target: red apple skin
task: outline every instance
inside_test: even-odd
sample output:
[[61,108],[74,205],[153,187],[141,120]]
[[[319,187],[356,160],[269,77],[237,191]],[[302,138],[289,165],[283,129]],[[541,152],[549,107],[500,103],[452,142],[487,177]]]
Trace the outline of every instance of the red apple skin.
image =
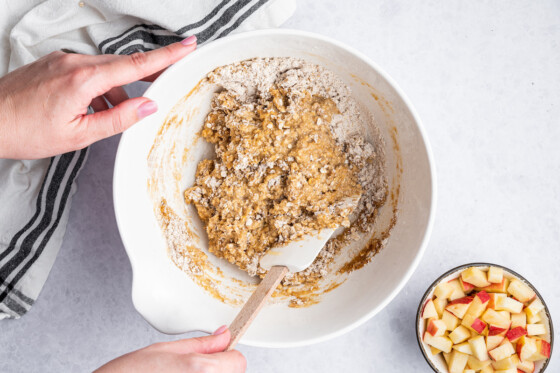
[[525,337],[519,340],[518,341],[516,345],[516,352],[519,357],[523,356],[522,355],[522,350],[526,343],[525,343],[527,338],[526,335]]
[[501,283],[493,283],[490,285],[483,288],[480,288],[480,290],[490,292],[498,292],[505,293],[506,291],[506,287],[505,285],[506,279],[505,276]]
[[498,335],[503,333],[506,332],[506,329],[497,327],[490,324],[488,334],[490,336]]
[[423,304],[422,313],[423,314],[425,310],[425,308],[427,305],[432,299],[427,299],[424,305]]
[[458,304],[470,304],[473,300],[474,298],[471,296],[465,296],[467,297],[460,298],[452,301],[448,303],[448,307],[449,305]]
[[480,299],[481,303],[483,304],[489,301],[490,299],[490,297],[488,293],[484,291],[479,291],[476,296]]
[[433,336],[437,333],[438,330],[436,326],[434,325],[433,320],[431,320],[428,323],[426,331]]
[[471,328],[472,328],[480,334],[483,332],[486,327],[486,323],[481,320],[477,318],[472,322]]
[[541,340],[540,339],[541,345],[540,351],[536,351],[538,352],[547,358],[550,358],[551,348],[550,344],[547,341]]
[[473,284],[463,281],[461,277],[459,277],[459,281],[464,292],[467,293],[468,293],[475,289],[475,287]]
[[510,342],[514,342],[524,335],[527,335],[527,331],[523,327],[519,326],[510,330],[506,333],[506,336]]

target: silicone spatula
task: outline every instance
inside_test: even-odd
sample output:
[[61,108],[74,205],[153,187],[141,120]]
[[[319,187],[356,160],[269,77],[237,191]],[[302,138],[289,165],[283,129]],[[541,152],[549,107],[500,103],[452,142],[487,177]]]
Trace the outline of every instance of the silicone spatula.
[[[266,302],[288,271],[293,272],[298,272],[304,270],[312,264],[316,257],[335,231],[335,228],[326,228],[306,236],[301,239],[287,244],[269,249],[265,255],[260,259],[260,266],[269,270],[263,279],[242,309],[229,327],[231,334],[231,339],[226,351],[232,350],[243,335]],[[353,210],[356,206],[361,196],[357,195],[346,199],[347,206]]]

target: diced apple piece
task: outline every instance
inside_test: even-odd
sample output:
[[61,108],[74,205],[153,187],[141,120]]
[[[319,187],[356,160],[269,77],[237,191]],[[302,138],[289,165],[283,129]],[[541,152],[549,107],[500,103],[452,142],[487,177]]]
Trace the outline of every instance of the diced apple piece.
[[485,292],[478,292],[469,306],[469,309],[467,310],[467,314],[473,315],[475,317],[479,317],[485,310],[486,309],[489,302],[490,298],[489,294]]
[[529,324],[533,324],[537,323],[542,320],[541,314],[543,309],[544,309],[544,306],[541,301],[538,298],[534,300],[524,309],[527,319],[527,323]]
[[480,370],[480,373],[495,373],[495,372],[491,364],[490,364],[486,366]]
[[506,294],[498,293],[492,293],[488,295],[490,296],[490,297],[487,307],[488,308],[496,310],[497,304],[507,297],[507,295]]
[[501,283],[503,279],[503,269],[498,267],[490,266],[490,267],[487,274],[488,280],[491,283]]
[[492,365],[494,369],[499,370],[516,369],[519,362],[519,359],[517,355],[514,354],[504,359],[498,361],[492,362]]
[[491,283],[490,285],[480,289],[489,293],[505,293],[507,292],[507,288],[509,284],[509,280],[508,279],[504,277],[500,283]]
[[520,327],[513,328],[509,330],[506,334],[506,338],[511,342],[515,342],[520,338],[523,336],[527,335],[527,330],[525,330],[525,328],[518,326]]
[[446,306],[447,306],[447,299],[443,298],[437,298],[433,299],[434,306],[438,315],[438,318],[442,318],[443,312],[444,311]]
[[449,365],[449,364],[451,357],[451,353],[442,352],[442,354],[447,365]]
[[426,331],[432,335],[433,336],[442,336],[445,334],[446,330],[446,324],[441,320],[436,319],[434,318],[430,318],[427,324]]
[[450,301],[446,307],[446,310],[450,312],[457,317],[461,319],[463,318],[467,311],[471,302],[473,301],[473,297],[471,297],[467,296],[462,298],[456,299],[452,301]]
[[498,298],[496,301],[496,305],[495,310],[499,311],[504,310],[513,313],[520,313],[523,309],[523,303],[520,302],[512,298],[508,297],[504,297],[502,298]]
[[483,304],[489,301],[490,299],[490,294],[486,293],[488,292],[481,290],[483,291],[479,291],[476,295],[480,300],[480,302]]
[[429,346],[431,351],[432,355],[437,355],[442,352],[441,351],[441,350],[438,349],[432,346]]
[[542,339],[538,338],[533,338],[535,339],[536,347],[537,351],[530,357],[526,360],[533,361],[537,361],[546,359],[550,357],[551,349],[551,348],[550,344],[546,341]]
[[492,336],[499,335],[505,336],[507,329],[494,326],[495,325],[490,325],[489,328],[488,336]]
[[486,323],[481,320],[478,318],[471,315],[467,313],[464,317],[461,323],[464,326],[475,331],[480,334],[483,332],[486,327]]
[[526,361],[537,351],[536,340],[532,338],[526,336],[522,336],[518,341],[516,347],[516,351],[518,355],[522,361]]
[[465,281],[463,281],[462,277],[459,277],[459,282],[464,293],[468,294],[469,293],[475,289],[475,286],[472,284]]
[[546,328],[544,324],[528,324],[527,327],[527,333],[529,336],[542,335],[546,334]]
[[512,344],[506,339],[505,338],[501,345],[493,349],[488,352],[490,356],[494,361],[498,361],[506,358],[514,354],[516,352],[515,351]]
[[459,326],[450,333],[448,337],[450,338],[453,343],[453,344],[457,344],[463,342],[472,336],[468,329],[461,325],[462,326]]
[[471,284],[477,287],[482,288],[490,285],[487,279],[486,273],[480,269],[476,267],[470,267],[462,272],[461,275],[462,280]]
[[517,365],[517,369],[522,372],[527,373],[533,373],[535,369],[535,365],[534,362],[529,361],[525,361],[521,360]]
[[542,319],[540,315],[540,313],[533,314],[530,308],[525,308],[524,311],[526,315],[528,325],[529,324],[535,324],[541,321]]
[[468,357],[467,366],[471,369],[478,371],[491,364],[490,360],[487,360],[483,362],[479,360],[475,357],[471,355],[471,356]]
[[512,295],[519,301],[525,303],[535,298],[536,294],[529,286],[517,279],[513,279],[507,289],[508,292]]
[[447,311],[444,311],[442,316],[442,320],[445,324],[446,326],[446,330],[453,331],[459,324],[460,320],[455,316],[451,313]]
[[511,322],[510,320],[492,309],[487,309],[482,316],[481,319],[488,324],[495,326],[500,328],[509,329]]
[[494,373],[518,373],[517,370],[517,368],[509,368],[511,369],[499,370],[494,370]]
[[434,318],[438,318],[438,315],[433,302],[431,299],[425,303],[424,308],[422,313],[422,317],[423,319]]
[[462,343],[453,345],[453,347],[452,348],[456,350],[466,354],[471,355],[473,354],[472,350],[468,342],[464,342]]
[[511,322],[512,320],[511,328],[514,328],[519,326],[524,327],[526,327],[527,323],[526,322],[526,314],[523,312],[519,312],[521,313],[516,313],[511,315]]
[[450,297],[453,292],[455,288],[454,287],[451,283],[447,282],[443,282],[439,284],[435,287],[434,294],[437,298],[443,299],[446,299]]
[[486,337],[486,343],[487,349],[488,351],[492,350],[497,347],[502,343],[505,338],[503,335],[492,335],[494,336],[490,336]]
[[476,371],[472,369],[466,369],[462,372],[465,373],[476,373]]
[[438,336],[436,337],[426,332],[424,334],[424,339],[423,337],[424,342],[430,346],[434,347],[444,352],[450,352],[452,347],[453,343],[450,339],[444,336]]
[[527,308],[531,314],[535,315],[537,314],[545,308],[544,304],[542,303],[540,299],[536,298],[538,299],[534,299],[527,307]]
[[455,279],[448,282],[453,287],[453,291],[449,297],[449,300],[452,301],[461,298],[465,297],[466,295],[462,289],[460,283],[458,279]]
[[450,361],[448,365],[449,373],[463,373],[464,370],[466,366],[468,359],[468,355],[463,353],[456,350],[455,349],[452,353]]
[[497,311],[497,313],[501,315],[506,319],[511,321],[511,315],[509,311],[501,310],[502,311]]
[[481,361],[485,361],[489,359],[487,350],[484,337],[483,336],[480,336],[472,338],[468,341],[474,356],[479,360]]

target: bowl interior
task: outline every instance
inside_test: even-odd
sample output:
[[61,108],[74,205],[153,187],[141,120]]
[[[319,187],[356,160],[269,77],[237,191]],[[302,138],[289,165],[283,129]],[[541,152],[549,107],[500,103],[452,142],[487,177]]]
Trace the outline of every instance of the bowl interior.
[[[550,342],[552,348],[553,343],[553,330],[552,321],[548,309],[544,300],[536,288],[524,278],[515,272],[505,267],[496,264],[478,263],[471,263],[454,268],[443,275],[432,284],[423,297],[419,307],[416,323],[417,336],[422,352],[434,371],[442,373],[448,373],[447,366],[441,353],[435,356],[431,352],[429,346],[425,344],[422,340],[426,327],[426,321],[422,319],[420,310],[428,299],[432,298],[436,286],[443,282],[450,281],[458,277],[463,270],[473,266],[481,268],[483,270],[487,270],[490,265],[504,269],[504,275],[510,279],[516,278],[528,285],[533,289],[545,306],[545,310],[541,311],[541,316],[544,324],[547,329],[547,334],[541,337]],[[548,360],[535,362],[535,373],[543,372],[550,359],[546,359]]]
[[433,218],[434,200],[434,178],[429,149],[417,119],[407,101],[385,74],[363,57],[338,43],[312,34],[286,30],[267,30],[236,35],[216,41],[200,49],[168,69],[144,94],[158,103],[159,111],[127,131],[122,137],[117,154],[114,179],[114,200],[118,226],[134,272],[133,299],[136,308],[155,328],[166,333],[179,333],[195,330],[210,331],[233,320],[239,309],[221,302],[210,296],[173,264],[167,255],[166,244],[156,221],[147,188],[148,171],[147,158],[155,137],[170,110],[183,97],[209,72],[219,66],[254,57],[297,57],[322,65],[336,73],[351,87],[355,99],[372,113],[386,144],[388,181],[394,197],[398,199],[398,219],[384,250],[367,266],[352,273],[340,287],[324,295],[320,303],[304,308],[290,308],[282,304],[271,305],[264,308],[242,340],[246,344],[271,347],[283,347],[309,344],[333,337],[355,327],[382,309],[401,289],[416,267],[425,246]]

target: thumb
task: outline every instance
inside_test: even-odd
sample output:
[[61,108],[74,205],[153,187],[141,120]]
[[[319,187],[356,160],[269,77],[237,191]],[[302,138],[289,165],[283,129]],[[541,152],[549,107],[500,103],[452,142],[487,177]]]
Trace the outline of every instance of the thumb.
[[157,111],[157,104],[153,101],[144,97],[139,97],[126,100],[114,107],[110,109],[83,116],[80,125],[84,127],[87,133],[87,137],[90,142],[94,142],[114,135],[124,131],[141,119]]
[[210,354],[224,351],[229,343],[231,337],[229,329],[226,327],[220,327],[213,335],[180,340],[169,343],[165,343],[163,347],[166,351],[180,354],[195,353],[206,354]]

